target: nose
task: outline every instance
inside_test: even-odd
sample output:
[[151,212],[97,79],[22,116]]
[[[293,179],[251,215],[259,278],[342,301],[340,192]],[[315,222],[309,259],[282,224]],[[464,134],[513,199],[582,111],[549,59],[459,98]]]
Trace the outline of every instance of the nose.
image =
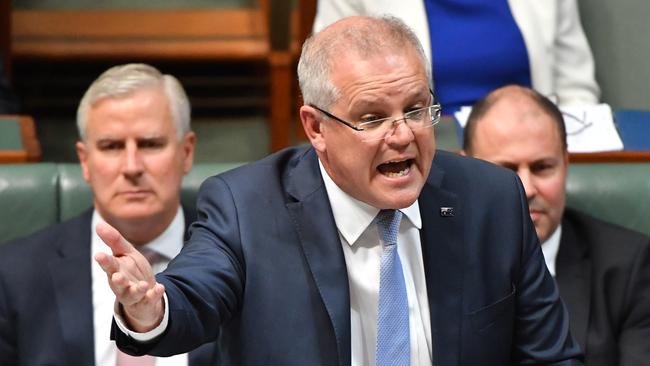
[[405,146],[411,143],[414,139],[414,134],[411,128],[407,124],[406,120],[403,118],[393,121],[392,132],[388,134],[385,140],[389,145],[396,146]]
[[123,165],[123,173],[126,178],[133,183],[136,183],[138,179],[142,176],[143,172],[143,164],[141,155],[136,143],[131,141],[126,143],[125,154]]
[[534,183],[533,177],[529,169],[523,168],[519,168],[517,173],[524,187],[528,201],[533,198],[537,195],[537,190]]

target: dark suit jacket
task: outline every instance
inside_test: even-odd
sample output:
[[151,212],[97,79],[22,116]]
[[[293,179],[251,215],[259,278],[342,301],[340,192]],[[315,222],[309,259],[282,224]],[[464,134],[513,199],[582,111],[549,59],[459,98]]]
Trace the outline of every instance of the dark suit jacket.
[[[91,277],[91,255],[90,250],[92,209],[62,224],[53,226],[28,237],[0,246],[0,365],[5,366],[21,365],[28,366],[48,365],[73,366],[86,366],[94,364],[94,342]],[[190,354],[190,365],[202,366],[209,365],[216,347],[213,343],[211,348],[207,346]]]
[[[222,365],[350,365],[350,307],[346,264],[315,153],[310,147],[284,150],[256,163],[207,179],[200,190],[198,201],[198,220],[192,227],[190,240],[164,273],[156,278],[166,286],[170,316],[167,331],[152,343],[135,343],[113,326],[113,333],[122,349],[134,353],[171,354],[184,352],[197,344],[218,338]],[[548,274],[529,214],[523,189],[515,174],[480,161],[440,151],[419,200],[423,225],[421,237],[431,320],[434,365],[575,364],[570,359],[580,353],[570,336],[568,319],[553,280]],[[439,207],[454,207],[454,216],[441,216]]]
[[615,366],[650,365],[650,237],[601,221],[567,208],[562,221],[562,235],[556,264],[557,270],[557,280],[561,295],[569,310],[572,333],[585,352],[585,363],[589,366]]

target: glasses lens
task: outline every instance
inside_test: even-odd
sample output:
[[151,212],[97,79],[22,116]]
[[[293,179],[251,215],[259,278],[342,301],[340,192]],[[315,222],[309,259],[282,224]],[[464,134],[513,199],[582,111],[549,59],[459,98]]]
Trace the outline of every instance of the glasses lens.
[[394,120],[390,118],[387,118],[363,125],[364,130],[362,132],[364,141],[381,140],[392,134],[397,125],[402,122],[407,124],[412,130],[416,130],[433,126],[440,120],[441,109],[439,105],[435,105],[423,108],[422,108],[405,113],[401,119]]

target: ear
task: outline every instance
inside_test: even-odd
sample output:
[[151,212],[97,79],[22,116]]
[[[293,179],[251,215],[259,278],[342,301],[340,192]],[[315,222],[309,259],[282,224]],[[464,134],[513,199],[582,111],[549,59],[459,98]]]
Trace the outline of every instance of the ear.
[[310,142],[316,151],[323,153],[326,149],[326,144],[321,129],[322,126],[320,122],[322,118],[319,111],[307,105],[303,105],[300,109],[299,113],[304,131]]
[[88,151],[86,146],[83,141],[77,141],[75,146],[78,158],[79,158],[81,168],[83,177],[86,182],[90,184],[90,177],[88,165]]
[[193,165],[194,154],[196,143],[196,137],[194,132],[190,131],[183,138],[182,144],[183,158],[183,166],[184,174],[187,174],[191,169]]

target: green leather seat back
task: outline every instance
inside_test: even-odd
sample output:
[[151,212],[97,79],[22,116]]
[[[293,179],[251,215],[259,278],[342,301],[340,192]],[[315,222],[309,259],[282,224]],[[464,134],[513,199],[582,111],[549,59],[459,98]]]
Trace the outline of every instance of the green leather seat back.
[[584,163],[570,165],[567,187],[567,205],[607,221],[650,235],[650,163]]
[[58,221],[64,221],[78,215],[92,206],[92,192],[82,176],[79,164],[75,163],[63,163],[58,165],[59,185],[60,207]]
[[[69,219],[79,214],[92,206],[92,192],[82,176],[79,164],[73,163],[58,164],[60,204],[60,213],[59,220],[62,221]],[[241,165],[241,163],[204,163],[202,164],[195,164],[192,170],[184,177],[181,192],[181,198],[182,204],[186,207],[194,207],[196,203],[196,199],[199,188],[201,184],[207,177],[212,176]]]
[[186,207],[195,207],[198,191],[201,185],[206,178],[216,175],[241,165],[244,163],[216,163],[212,164],[206,163],[202,164],[195,164],[190,172],[184,177],[182,186],[181,197],[182,204]]
[[[73,163],[38,163],[34,164],[12,164],[0,165],[0,243],[19,237],[27,235],[37,230],[71,218],[81,213],[92,206],[92,193],[82,176],[79,164]],[[241,165],[241,163],[204,163],[194,165],[193,169],[184,177],[181,194],[181,199],[184,206],[194,208],[198,191],[201,184],[207,177],[212,176]]]
[[[83,178],[78,164],[32,163],[34,164],[12,164],[0,165],[0,243],[21,236],[27,235],[37,230],[77,215],[92,205],[92,195]],[[567,186],[567,205],[600,218],[650,235],[650,163],[628,164],[589,164],[571,164]],[[191,172],[184,178],[181,195],[182,202],[187,207],[194,207],[199,187],[206,178],[236,167],[241,163],[204,163],[195,165]]]
[[48,163],[36,163],[32,164],[6,164],[0,165],[0,243],[52,225],[58,221],[58,201],[57,190],[58,180],[56,164]]

